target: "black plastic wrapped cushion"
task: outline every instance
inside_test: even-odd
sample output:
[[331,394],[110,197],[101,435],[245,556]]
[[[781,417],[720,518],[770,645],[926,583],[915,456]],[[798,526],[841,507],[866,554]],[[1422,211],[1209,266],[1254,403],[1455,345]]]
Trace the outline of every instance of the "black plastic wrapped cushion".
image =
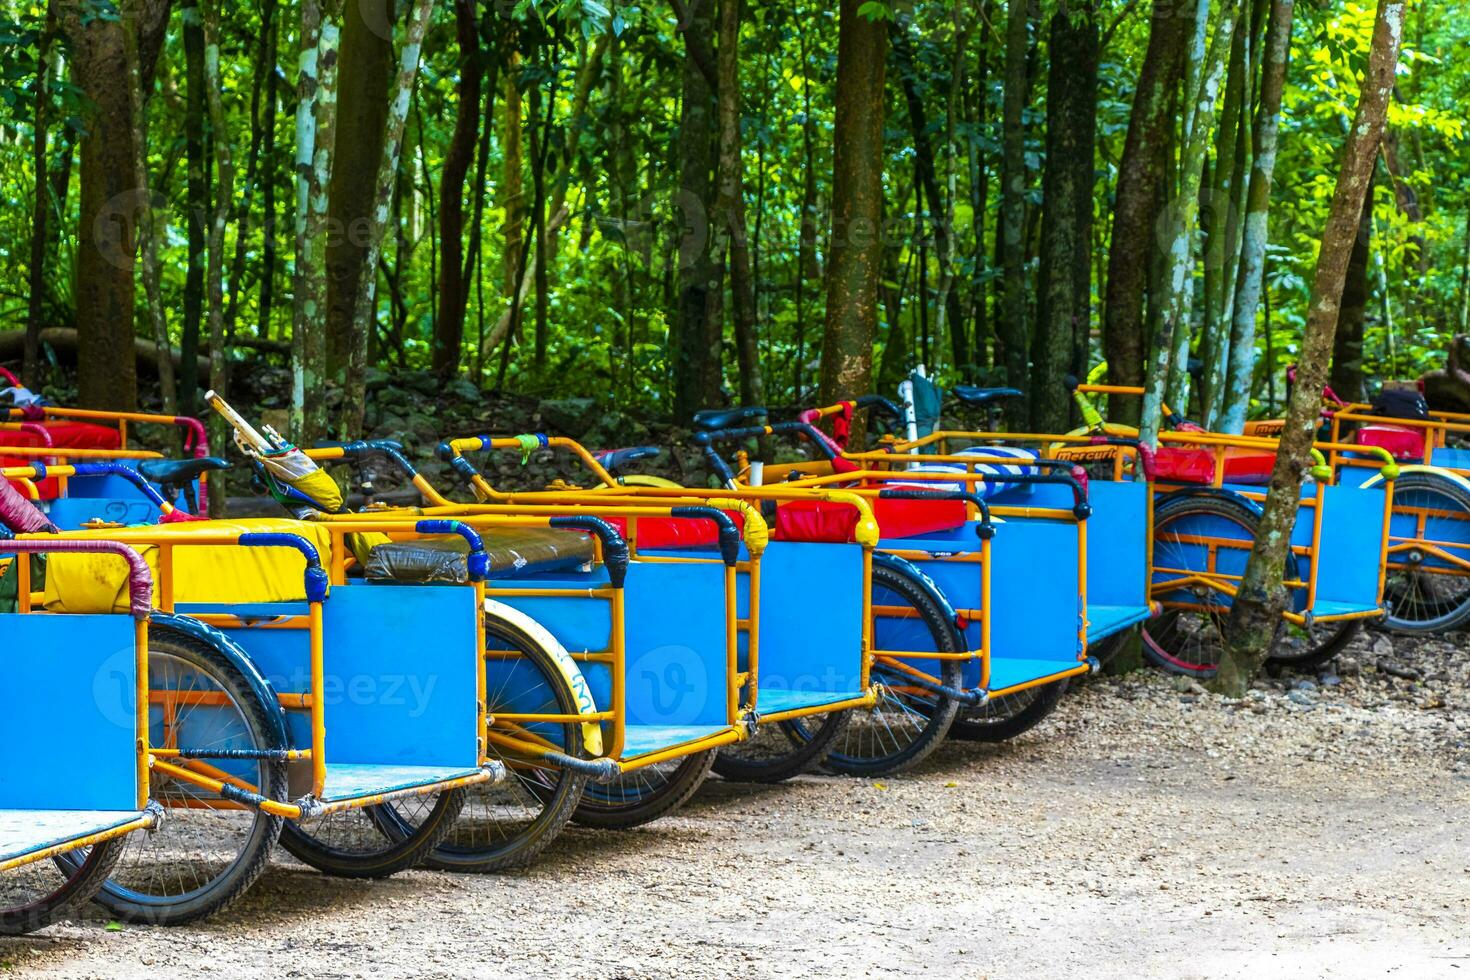
[[[481,532],[488,558],[491,578],[508,578],[576,567],[595,559],[595,547],[591,537],[581,533],[535,528],[491,529]],[[379,544],[370,550],[364,573],[368,581],[432,582],[465,583],[468,579],[467,566],[468,542],[461,536],[435,537]]]

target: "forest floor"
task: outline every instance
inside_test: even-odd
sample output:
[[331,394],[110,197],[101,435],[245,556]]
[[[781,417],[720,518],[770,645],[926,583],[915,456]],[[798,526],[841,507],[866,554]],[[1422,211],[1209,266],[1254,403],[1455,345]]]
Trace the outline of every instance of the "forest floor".
[[571,829],[534,867],[520,874],[476,878],[417,872],[374,884],[329,879],[282,858],[239,905],[201,926],[171,930],[69,923],[25,939],[0,941],[0,974],[39,977],[499,977],[741,977],[934,975],[984,977],[1464,977],[1470,974],[1470,653],[1465,634],[1438,641],[1393,640],[1372,632],[1361,635],[1330,671],[1315,679],[1267,680],[1242,701],[1228,701],[1152,672],[1094,679],[1063,700],[1057,714],[1029,734],[1000,747],[949,742],[916,772],[885,780],[853,780],[816,775],[762,788],[712,780],[682,812],[624,834]]

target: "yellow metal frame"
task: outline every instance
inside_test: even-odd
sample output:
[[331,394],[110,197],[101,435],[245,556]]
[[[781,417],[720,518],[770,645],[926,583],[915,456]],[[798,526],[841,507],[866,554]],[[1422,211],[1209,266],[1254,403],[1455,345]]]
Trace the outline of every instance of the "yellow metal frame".
[[[323,650],[324,629],[321,602],[309,602],[307,616],[281,617],[267,627],[308,631],[310,690],[308,695],[277,695],[281,710],[305,710],[310,713],[311,747],[285,752],[286,761],[311,761],[312,773],[311,801],[319,800],[325,790],[326,772],[325,676]],[[119,535],[129,547],[156,547],[158,569],[153,599],[161,612],[173,612],[175,603],[174,551],[181,547],[239,547],[239,533],[210,535],[198,524],[189,527],[187,539],[169,532],[167,528],[130,528]],[[396,798],[440,792],[485,782],[492,774],[483,768],[480,773],[386,794],[316,804],[309,810],[300,803],[267,799],[258,804],[264,812],[291,819],[371,806]],[[150,769],[216,793],[227,783],[256,794],[260,788],[242,783],[201,760],[183,759],[167,747],[158,747],[142,755],[140,783],[145,793]],[[354,530],[390,530],[398,537],[422,537],[414,529],[414,522],[400,519],[396,522],[375,522],[359,529],[348,525],[333,529],[332,551],[335,556],[346,547],[342,536]],[[35,612],[29,562],[17,562],[18,612]],[[149,706],[170,699],[170,691],[156,692],[147,688],[147,669],[140,673],[139,699],[140,723],[146,731]],[[226,608],[222,611],[191,614],[202,622],[221,627],[242,626],[246,623]],[[481,697],[477,739],[483,747],[479,759],[482,768],[488,761],[479,734],[485,730],[484,701]],[[477,658],[477,690],[485,690],[484,658]],[[484,583],[474,583],[477,610],[484,609]],[[57,540],[57,535],[19,535],[18,540]],[[231,802],[220,800],[220,808],[232,808]],[[140,640],[146,652],[146,634],[140,632]]]

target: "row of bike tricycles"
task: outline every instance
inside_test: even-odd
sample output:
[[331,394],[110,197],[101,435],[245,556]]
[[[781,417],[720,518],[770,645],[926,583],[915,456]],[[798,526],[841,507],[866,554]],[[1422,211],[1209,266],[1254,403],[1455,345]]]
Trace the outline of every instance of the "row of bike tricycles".
[[[0,773],[0,932],[30,932],[93,898],[115,918],[159,924],[189,923],[231,904],[262,874],[276,846],[327,874],[376,879],[415,866],[483,873],[529,864],[567,824],[627,828],[665,816],[690,798],[712,770],[728,780],[777,781],[814,769],[856,776],[887,776],[919,764],[947,737],[1001,741],[1028,729],[1054,710],[1071,680],[1093,670],[1137,626],[1150,659],[1176,670],[1207,675],[1250,547],[1276,443],[1265,430],[1229,437],[1178,424],[1152,449],[1101,417],[1091,399],[1134,394],[1090,382],[1074,390],[1087,426],[1066,434],[937,428],[942,393],[917,372],[896,403],[874,395],[772,422],[756,407],[700,413],[693,437],[721,486],[687,487],[630,472],[655,449],[591,452],[572,440],[541,434],[449,438],[437,448],[472,498],[430,483],[395,442],[369,441],[298,448],[209,395],[256,480],[282,507],[276,518],[204,519],[212,475],[225,468],[196,420],[23,404],[0,427],[0,610],[5,736],[14,747]],[[1368,619],[1425,632],[1470,617],[1470,484],[1451,470],[1466,417],[1380,418],[1367,406],[1334,406],[1302,494],[1286,577],[1291,594],[1274,657],[1281,666],[1321,664]],[[481,459],[491,453],[562,453],[582,467],[581,483],[526,490],[495,487]],[[418,504],[392,506],[344,493],[338,481],[386,465],[419,493]],[[847,451],[852,416],[864,410],[895,420],[876,451]],[[145,429],[182,432],[183,459],[137,448]],[[983,413],[1014,391],[960,387],[951,396]],[[747,448],[787,439],[803,450],[752,464]]]

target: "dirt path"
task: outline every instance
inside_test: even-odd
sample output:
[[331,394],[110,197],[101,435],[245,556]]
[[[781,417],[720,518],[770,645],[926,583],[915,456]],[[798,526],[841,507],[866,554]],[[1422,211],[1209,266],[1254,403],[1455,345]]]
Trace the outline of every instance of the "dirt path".
[[535,868],[519,876],[459,877],[419,872],[377,884],[333,881],[284,860],[231,912],[195,929],[107,931],[101,923],[56,927],[36,937],[0,942],[0,973],[52,977],[431,977],[564,976],[587,977],[987,976],[1184,977],[1470,977],[1470,715],[1456,695],[1442,708],[1389,678],[1355,680],[1302,697],[1275,689],[1236,704],[1179,691],[1166,679],[1099,681],[1065,699],[1056,717],[1007,747],[948,744],[916,774],[879,782],[808,776],[778,787],[742,787],[713,780],[681,814],[629,834],[570,831]]

